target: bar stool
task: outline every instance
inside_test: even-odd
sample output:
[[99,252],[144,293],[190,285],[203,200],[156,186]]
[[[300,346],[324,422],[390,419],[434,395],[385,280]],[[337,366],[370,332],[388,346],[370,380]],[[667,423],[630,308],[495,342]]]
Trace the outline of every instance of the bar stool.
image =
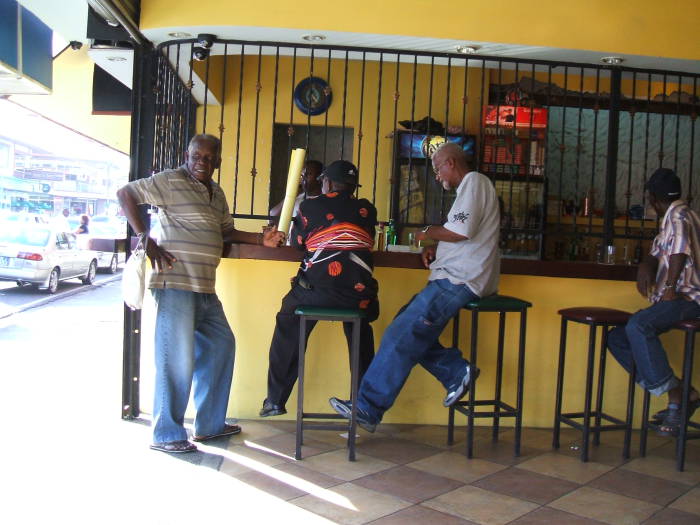
[[[356,411],[359,369],[359,354],[361,321],[367,315],[363,310],[334,308],[311,306],[298,306],[294,313],[300,317],[300,329],[298,371],[298,400],[296,424],[296,442],[295,459],[301,460],[301,449],[303,442],[303,434],[304,428],[323,430],[348,430],[349,461],[355,461],[355,441],[357,424]],[[319,422],[306,422],[307,419],[319,419],[328,420],[345,418],[335,413],[308,413],[303,411],[305,354],[306,346],[306,321],[330,321],[353,322],[350,353],[351,357],[351,397],[352,409],[350,423],[338,424],[330,424]]]
[[[688,421],[688,402],[692,379],[695,339],[695,335],[700,329],[700,319],[689,319],[675,324],[672,328],[684,331],[685,336],[682,383],[681,422],[687,421],[687,424],[681,424],[676,439],[676,462],[677,470],[682,472],[684,467],[687,440],[700,439],[700,432],[689,432],[687,427],[700,430],[700,424]],[[650,393],[645,390],[643,401],[642,423],[640,441],[640,454],[643,458],[646,454],[647,435],[649,427],[655,428],[660,425],[649,422],[649,409]]]
[[[594,432],[593,445],[600,445],[600,431],[625,430],[623,453],[625,459],[629,458],[632,422],[634,390],[634,369],[629,375],[627,412],[625,422],[603,412],[603,394],[607,347],[607,338],[610,328],[626,324],[631,314],[621,310],[599,307],[577,307],[558,310],[561,317],[561,328],[553,440],[553,448],[558,449],[560,445],[560,424],[564,423],[582,431],[581,461],[588,462],[589,442],[590,431]],[[589,333],[584,408],[583,412],[562,413],[562,400],[567,333],[567,324],[570,321],[589,325]],[[602,337],[601,341],[595,410],[591,410],[596,331],[598,327],[602,327]],[[592,416],[595,421],[594,425],[589,424]],[[574,420],[583,418],[583,423]],[[611,423],[602,423],[602,419]]]
[[[513,297],[494,294],[490,296],[467,303],[463,308],[471,311],[472,325],[470,347],[470,365],[477,366],[477,341],[479,312],[499,312],[499,324],[496,378],[494,399],[475,400],[475,382],[470,382],[468,400],[460,401],[449,407],[448,426],[448,444],[454,444],[454,421],[455,411],[467,416],[467,444],[466,453],[468,458],[473,457],[473,442],[474,418],[493,417],[492,438],[494,442],[498,440],[500,417],[515,417],[515,456],[520,456],[524,362],[527,308],[533,306],[529,302]],[[502,401],[501,396],[504,344],[505,321],[507,312],[520,313],[519,347],[518,354],[516,403],[514,407]],[[457,348],[459,339],[459,311],[453,320],[453,346]],[[475,411],[476,406],[493,406],[493,411]]]

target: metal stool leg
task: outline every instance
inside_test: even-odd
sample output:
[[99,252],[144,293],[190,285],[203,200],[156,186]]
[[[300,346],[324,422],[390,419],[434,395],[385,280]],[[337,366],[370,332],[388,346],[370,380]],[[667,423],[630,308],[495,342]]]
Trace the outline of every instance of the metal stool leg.
[[633,363],[632,369],[629,375],[628,388],[627,410],[625,424],[626,422],[623,450],[623,459],[630,459],[631,440],[633,421],[635,386],[635,379],[636,371]]
[[515,428],[515,457],[520,456],[521,444],[522,410],[524,371],[526,332],[526,322],[527,312],[524,308],[520,315],[520,333],[517,380],[517,396],[516,405]]
[[353,321],[351,353],[351,402],[352,408],[351,413],[351,417],[348,434],[349,461],[356,461],[355,450],[357,423],[357,400],[359,376],[359,361],[361,320],[357,319]]
[[[454,426],[455,410],[453,406],[450,406],[448,410],[448,429],[447,444],[451,446],[454,442]],[[452,344],[454,348],[458,348],[459,338],[459,312],[453,317],[453,327]]]
[[594,358],[596,343],[596,326],[592,323],[589,330],[589,342],[586,379],[585,392],[585,398],[583,420],[583,431],[581,449],[581,459],[584,463],[588,461],[590,426],[591,405],[592,401],[592,388],[593,376]]
[[[469,400],[468,404],[469,410],[467,429],[467,457],[472,459],[473,453],[474,416],[475,404],[475,382],[470,380],[469,387]],[[477,352],[478,313],[477,310],[472,310],[472,329],[471,336],[470,365],[476,368]]]
[[608,326],[603,324],[602,328],[601,343],[601,347],[599,359],[599,364],[597,384],[595,416],[593,443],[594,447],[600,445],[600,434],[601,416],[603,408],[603,397],[607,350],[605,344],[607,337]]
[[645,457],[646,455],[647,440],[649,421],[649,411],[650,395],[648,391],[644,390],[643,400],[642,407],[642,416],[640,432],[640,450],[639,448],[640,457]]
[[692,378],[694,345],[695,339],[695,330],[686,330],[685,339],[684,361],[681,406],[681,422],[677,439],[677,455],[677,470],[683,472],[684,466],[687,438],[689,396],[690,392]]
[[562,317],[561,321],[559,357],[557,377],[557,381],[555,407],[555,415],[553,429],[553,448],[558,449],[560,446],[560,431],[562,407],[563,383],[565,363],[565,355],[567,332],[567,319]]
[[498,438],[500,418],[500,409],[503,367],[504,339],[505,324],[506,312],[499,312],[499,323],[497,355],[496,381],[495,385],[494,408],[494,412],[492,428],[492,441],[496,442]]
[[303,442],[303,407],[304,385],[305,352],[306,338],[306,316],[300,316],[300,331],[298,353],[299,351],[298,364],[298,400],[297,407],[296,430],[296,439],[295,460],[302,460],[301,449]]

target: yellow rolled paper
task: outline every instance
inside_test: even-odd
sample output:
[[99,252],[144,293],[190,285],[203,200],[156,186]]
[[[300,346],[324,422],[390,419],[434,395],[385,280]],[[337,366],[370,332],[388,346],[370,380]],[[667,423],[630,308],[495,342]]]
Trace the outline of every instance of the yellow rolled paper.
[[287,183],[286,192],[278,226],[278,231],[288,233],[300,179],[301,172],[304,165],[306,150],[301,148],[292,150]]

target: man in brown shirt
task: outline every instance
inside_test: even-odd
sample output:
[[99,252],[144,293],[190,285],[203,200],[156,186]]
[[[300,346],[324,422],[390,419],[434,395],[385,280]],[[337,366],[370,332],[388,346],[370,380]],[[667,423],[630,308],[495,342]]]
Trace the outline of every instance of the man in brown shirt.
[[[191,387],[196,411],[193,440],[200,441],[240,433],[240,426],[225,423],[234,364],[235,340],[215,291],[215,279],[224,241],[255,244],[276,247],[284,241],[284,234],[273,228],[263,233],[252,233],[236,230],[222,189],[211,177],[221,162],[221,142],[213,135],[196,135],[190,142],[183,166],[131,182],[117,192],[118,199],[129,222],[137,234],[147,236],[147,252],[153,267],[149,285],[157,305],[155,339],[156,377],[153,416],[153,450],[177,453],[194,451],[197,447],[189,441],[183,423]],[[137,208],[140,203],[157,207],[162,231],[158,242],[151,238]]]

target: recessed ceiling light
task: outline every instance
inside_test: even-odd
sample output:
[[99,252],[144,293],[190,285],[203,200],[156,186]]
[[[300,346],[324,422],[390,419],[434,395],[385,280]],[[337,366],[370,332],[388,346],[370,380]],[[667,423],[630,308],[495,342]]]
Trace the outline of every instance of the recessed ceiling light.
[[317,42],[322,41],[326,39],[326,35],[316,34],[306,34],[308,35],[303,35],[302,38],[303,39],[310,42]]
[[456,46],[456,48],[457,53],[466,54],[473,54],[477,52],[480,47],[481,46],[469,45],[460,45]]
[[106,60],[113,62],[123,62],[127,60],[125,57],[119,56],[110,56],[106,57]]
[[624,62],[624,58],[620,57],[613,56],[610,56],[606,57],[602,57],[601,60],[604,63],[610,65],[618,65]]
[[193,36],[189,33],[185,32],[170,32],[169,31],[168,36],[175,38],[185,38]]

